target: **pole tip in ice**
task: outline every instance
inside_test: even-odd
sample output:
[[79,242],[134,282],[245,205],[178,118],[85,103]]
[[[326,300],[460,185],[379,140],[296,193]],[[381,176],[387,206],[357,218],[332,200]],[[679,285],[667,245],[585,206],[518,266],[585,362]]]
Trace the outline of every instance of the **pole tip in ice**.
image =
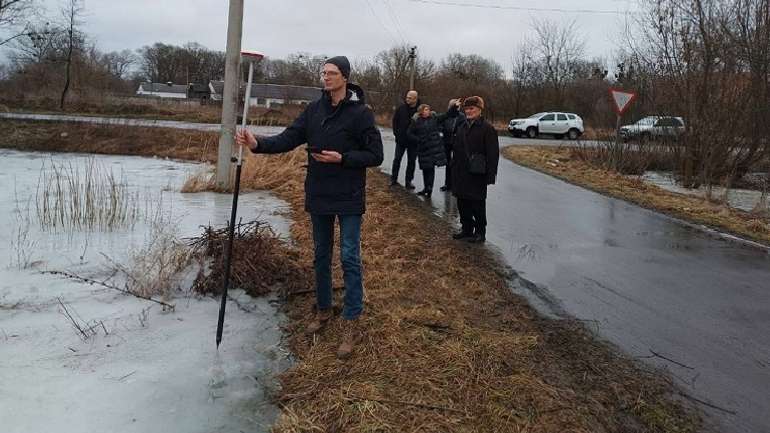
[[262,52],[251,50],[242,50],[240,54],[243,58],[253,60],[258,60],[264,58],[264,54]]

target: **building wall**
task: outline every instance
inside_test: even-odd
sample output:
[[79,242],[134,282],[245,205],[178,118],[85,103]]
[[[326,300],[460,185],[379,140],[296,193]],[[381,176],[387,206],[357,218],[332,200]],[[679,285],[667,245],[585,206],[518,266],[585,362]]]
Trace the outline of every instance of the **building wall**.
[[140,90],[137,91],[137,95],[149,96],[153,96],[163,98],[168,98],[185,99],[188,95],[180,93],[160,92],[149,92]]

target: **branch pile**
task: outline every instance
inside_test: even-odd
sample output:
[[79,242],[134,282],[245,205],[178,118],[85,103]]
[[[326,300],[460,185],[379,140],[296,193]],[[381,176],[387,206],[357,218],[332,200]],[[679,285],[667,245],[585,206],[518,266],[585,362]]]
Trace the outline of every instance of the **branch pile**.
[[[237,224],[235,228],[231,274],[231,287],[243,289],[251,296],[263,295],[278,287],[284,295],[303,290],[310,286],[308,271],[309,267],[300,263],[300,256],[296,250],[278,236],[266,222],[256,220]],[[228,227],[215,229],[208,225],[201,236],[189,239],[189,244],[198,257],[212,259],[207,272],[200,271],[193,285],[193,291],[203,294],[221,294],[224,275],[224,251],[227,245]]]

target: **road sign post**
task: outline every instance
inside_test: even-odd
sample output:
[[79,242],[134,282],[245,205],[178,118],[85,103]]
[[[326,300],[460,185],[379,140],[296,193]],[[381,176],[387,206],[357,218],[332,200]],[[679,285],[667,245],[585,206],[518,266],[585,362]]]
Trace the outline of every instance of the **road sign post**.
[[611,99],[617,115],[616,130],[616,144],[620,144],[620,131],[622,118],[623,114],[627,111],[631,104],[636,98],[637,94],[633,92],[629,92],[618,89],[610,89],[609,91]]

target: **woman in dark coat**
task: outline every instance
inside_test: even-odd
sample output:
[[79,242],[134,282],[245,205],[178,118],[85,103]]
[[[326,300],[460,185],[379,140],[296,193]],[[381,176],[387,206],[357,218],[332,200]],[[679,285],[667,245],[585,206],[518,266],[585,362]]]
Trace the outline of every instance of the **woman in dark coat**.
[[481,97],[473,96],[465,99],[463,103],[464,119],[458,119],[453,143],[452,174],[452,193],[456,196],[462,230],[452,236],[456,239],[461,239],[473,242],[485,242],[486,226],[486,208],[487,186],[495,183],[499,158],[499,143],[497,134],[493,126],[483,118],[484,101]]
[[423,174],[424,188],[417,194],[422,196],[431,197],[435,175],[435,166],[445,166],[447,162],[441,135],[441,128],[445,119],[458,115],[456,102],[447,113],[439,114],[432,112],[429,105],[423,104],[419,106],[414,119],[407,132],[410,141],[418,143],[417,152],[419,165]]

